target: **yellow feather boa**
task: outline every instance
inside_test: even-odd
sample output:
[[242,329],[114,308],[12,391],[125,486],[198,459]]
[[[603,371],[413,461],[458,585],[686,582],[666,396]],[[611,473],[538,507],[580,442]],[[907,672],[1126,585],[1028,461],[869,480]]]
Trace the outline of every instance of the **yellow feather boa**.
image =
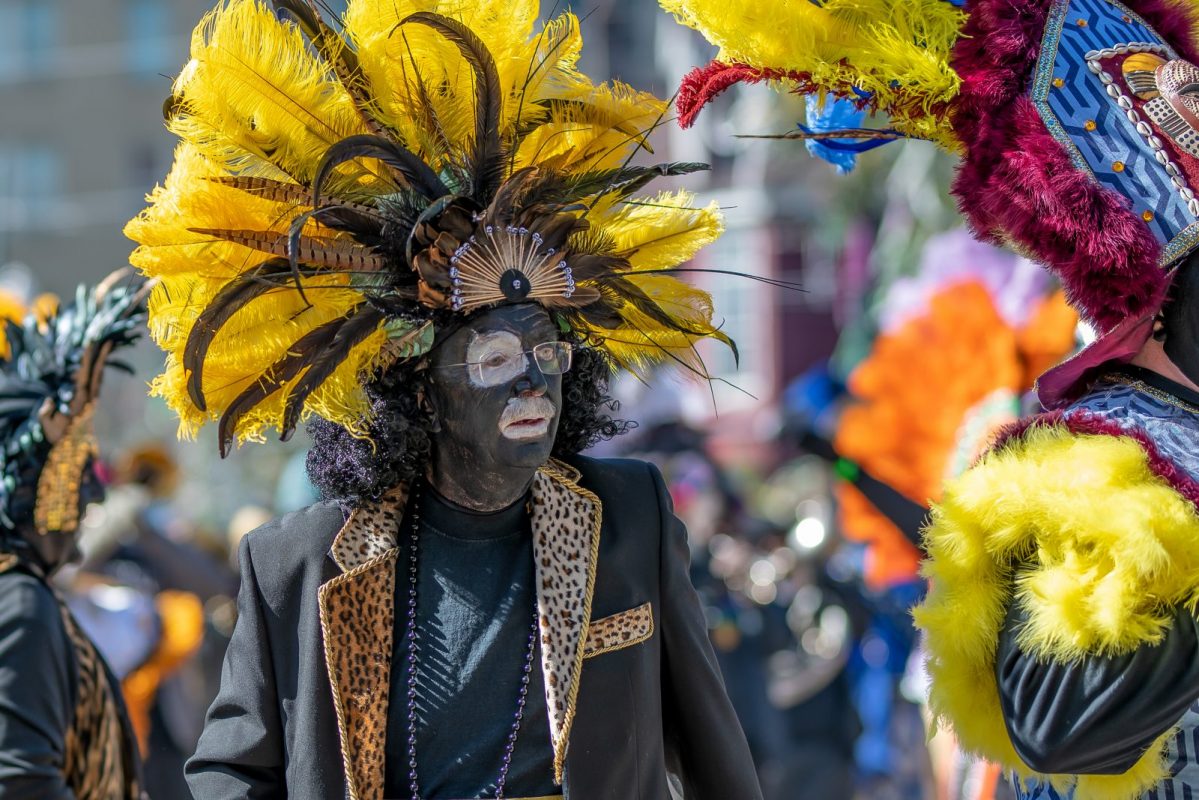
[[1167,776],[1163,750],[1172,731],[1162,736],[1128,772],[1120,775],[1035,775],[1017,756],[1004,725],[995,675],[996,645],[1009,602],[1021,603],[1030,620],[1018,639],[1022,649],[1040,658],[1066,662],[1088,655],[1115,655],[1160,641],[1170,622],[1172,609],[1182,605],[1193,609],[1199,597],[1199,517],[1194,506],[1152,470],[1145,449],[1131,437],[1074,434],[1062,425],[1035,427],[982,459],[978,465],[947,485],[943,501],[935,508],[925,541],[929,557],[922,571],[932,584],[927,600],[913,612],[918,626],[925,631],[931,684],[930,706],[939,724],[951,725],[965,749],[1025,776],[1050,780],[1059,791],[1075,787],[1077,797],[1092,800],[1132,800]]

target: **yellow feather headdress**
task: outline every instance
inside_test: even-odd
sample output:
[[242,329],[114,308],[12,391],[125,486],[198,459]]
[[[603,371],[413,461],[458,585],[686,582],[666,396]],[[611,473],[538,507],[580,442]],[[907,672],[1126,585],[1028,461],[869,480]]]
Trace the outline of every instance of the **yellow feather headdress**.
[[680,122],[687,128],[707,102],[729,87],[740,82],[780,81],[802,93],[856,99],[862,107],[885,113],[896,131],[910,137],[930,139],[953,151],[960,147],[948,120],[950,105],[959,93],[960,78],[951,65],[951,53],[967,17],[963,10],[947,0],[825,0],[819,4],[806,0],[783,0],[766,4],[745,0],[660,0],[660,4],[681,23],[697,30],[721,50],[711,65],[689,74],[678,95]]
[[437,324],[500,303],[538,302],[581,339],[631,371],[669,360],[704,373],[694,345],[707,336],[732,344],[713,324],[710,297],[670,274],[722,231],[716,206],[697,208],[686,191],[634,202],[631,197],[654,179],[706,168],[689,163],[629,166],[667,110],[666,102],[621,84],[595,85],[576,68],[582,44],[578,20],[567,12],[535,31],[536,0],[351,0],[337,29],[306,0],[226,0],[203,20],[192,37],[191,59],[178,76],[166,108],[169,129],[181,138],[172,171],[125,233],[138,243],[131,262],[159,283],[150,303],[150,332],[167,354],[166,368],[152,386],[181,417],[181,434],[191,436],[207,421],[220,419],[222,453],[235,440],[260,440],[269,427],[287,436],[312,413],[364,435],[370,417],[362,384],[394,360],[422,356],[432,345]]

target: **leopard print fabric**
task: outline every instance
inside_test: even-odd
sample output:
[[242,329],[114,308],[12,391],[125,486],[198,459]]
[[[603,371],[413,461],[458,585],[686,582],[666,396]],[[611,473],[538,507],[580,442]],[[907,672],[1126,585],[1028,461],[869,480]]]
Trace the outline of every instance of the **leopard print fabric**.
[[555,755],[555,782],[562,783],[567,742],[572,722],[590,615],[600,531],[600,502],[596,496],[580,488],[561,473],[540,470],[534,480],[531,520],[533,533],[545,691]]
[[348,572],[395,549],[398,545],[398,531],[406,501],[406,488],[400,487],[388,493],[382,501],[355,509],[332,545],[331,554],[343,571]]
[[653,635],[654,629],[652,606],[647,602],[641,606],[591,622],[585,647],[584,657],[588,658],[634,645],[647,640]]
[[395,571],[398,551],[394,549],[382,557],[328,583],[321,590],[321,619],[329,674],[337,679],[332,683],[340,731],[343,760],[352,799],[377,800],[382,797],[385,767],[386,720],[393,648]]
[[333,691],[346,780],[351,800],[377,800],[382,797],[385,768],[386,725],[393,645],[395,569],[398,556],[398,531],[406,499],[405,487],[397,487],[380,502],[356,508],[335,539],[330,553],[345,573],[322,586],[319,597],[326,664]]
[[115,800],[120,797],[135,800],[142,797],[133,765],[131,732],[125,723],[106,669],[95,646],[78,625],[62,598],[58,597],[62,617],[68,637],[73,646],[78,666],[78,699],[72,726],[67,733],[64,772],[77,800]]

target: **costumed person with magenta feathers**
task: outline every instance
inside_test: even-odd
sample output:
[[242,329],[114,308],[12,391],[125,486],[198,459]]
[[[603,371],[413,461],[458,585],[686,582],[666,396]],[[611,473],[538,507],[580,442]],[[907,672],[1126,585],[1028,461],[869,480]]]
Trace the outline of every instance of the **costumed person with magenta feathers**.
[[687,123],[711,97],[737,82],[776,79],[805,93],[830,93],[888,117],[890,128],[832,133],[834,146],[858,149],[901,136],[932,139],[962,157],[953,193],[976,233],[1034,256],[1058,276],[1072,303],[1100,334],[1093,345],[1040,377],[1037,392],[1046,412],[1003,432],[973,467],[947,485],[924,538],[931,592],[914,614],[926,637],[932,710],[967,750],[1009,768],[1022,798],[1181,798],[1199,790],[1199,621],[1199,309],[1199,104],[1193,93],[1199,77],[1195,4],[1168,0],[937,0],[794,3],[764,11],[753,3],[665,0],[663,5],[723,48],[718,61],[689,75],[680,94],[681,118]]

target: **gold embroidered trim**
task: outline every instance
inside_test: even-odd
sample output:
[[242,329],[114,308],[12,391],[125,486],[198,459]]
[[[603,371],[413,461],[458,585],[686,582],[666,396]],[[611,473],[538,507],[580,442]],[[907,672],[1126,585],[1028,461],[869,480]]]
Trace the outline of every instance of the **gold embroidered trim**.
[[565,462],[555,458],[552,458],[542,467],[541,471],[549,473],[555,473],[572,483],[577,483],[581,478],[581,472],[576,468]]
[[1119,374],[1115,374],[1108,377],[1114,382],[1128,386],[1153,397],[1169,405],[1192,414],[1199,414],[1199,407],[1186,402],[1141,380],[1132,378]]
[[40,536],[53,532],[73,532],[79,524],[79,499],[84,469],[88,460],[98,452],[94,428],[94,403],[89,403],[71,421],[62,439],[52,447],[39,478],[35,506],[35,525]]
[[[591,628],[585,646],[584,658],[590,658],[636,645],[651,638],[655,631],[651,603],[647,602],[638,607],[614,614],[591,622]],[[606,644],[608,629],[615,629],[614,633],[618,633],[622,624],[631,620],[633,634],[628,639],[618,639]]]

